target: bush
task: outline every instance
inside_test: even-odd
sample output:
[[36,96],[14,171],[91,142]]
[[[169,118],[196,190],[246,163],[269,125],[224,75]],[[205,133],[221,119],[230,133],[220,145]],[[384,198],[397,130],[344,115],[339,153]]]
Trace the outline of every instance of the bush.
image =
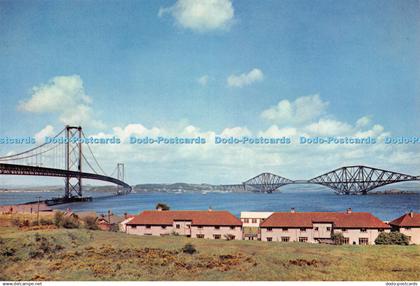
[[163,211],[170,210],[170,208],[167,204],[163,203],[158,203],[155,208],[158,209],[159,209],[159,208],[163,210]]
[[409,240],[407,236],[399,232],[393,232],[387,233],[383,232],[378,235],[378,236],[375,241],[375,244],[382,245],[407,245],[409,244]]
[[79,228],[79,222],[76,218],[70,217],[65,217],[62,219],[62,223],[61,226],[68,229]]
[[234,240],[235,238],[235,236],[231,234],[225,234],[224,236],[226,240]]
[[342,233],[340,232],[336,233],[333,233],[331,237],[335,245],[342,245],[344,242],[344,237]]
[[59,211],[55,212],[54,217],[54,224],[58,227],[60,227],[62,224],[64,216],[64,214],[65,213]]
[[189,243],[187,243],[187,245],[186,243],[182,249],[182,252],[185,253],[191,254],[191,255],[197,252],[197,251],[193,245]]
[[13,218],[11,222],[13,226],[20,227],[21,223],[19,218]]
[[83,220],[85,228],[91,230],[98,230],[99,228],[96,222],[96,218],[91,216],[87,216],[89,217],[85,217]]
[[50,219],[42,218],[40,220],[40,224],[43,225],[52,225],[53,223],[54,222]]
[[112,224],[110,227],[109,231],[114,232],[119,232],[119,228],[118,224]]

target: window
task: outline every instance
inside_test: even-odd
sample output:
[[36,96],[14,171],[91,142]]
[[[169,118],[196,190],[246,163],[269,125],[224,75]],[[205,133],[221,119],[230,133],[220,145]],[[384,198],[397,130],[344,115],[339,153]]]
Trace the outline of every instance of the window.
[[220,239],[221,237],[221,235],[220,234],[216,234],[212,236],[215,238],[213,239]]
[[349,244],[349,238],[348,237],[344,237],[342,240],[342,243],[345,244]]
[[150,225],[146,225],[146,229],[150,229],[152,227]]
[[237,228],[235,226],[231,226],[230,229],[235,230]]
[[284,242],[289,242],[290,238],[288,237],[281,237],[281,241]]
[[161,226],[162,229],[166,229],[166,226]]
[[272,241],[272,237],[267,237],[267,241]]
[[196,228],[200,229],[203,229],[203,226],[199,226]]
[[180,225],[178,224],[176,224],[176,228],[179,229],[180,229]]
[[320,229],[317,227],[316,226],[314,230],[317,231]]
[[307,242],[308,240],[308,238],[306,237],[299,237],[299,242]]
[[226,239],[230,238],[228,239],[235,240],[235,236],[233,235],[228,235],[230,236]]
[[136,228],[136,226],[134,225],[130,225],[131,228]]
[[331,227],[327,227],[326,229],[327,231],[331,231]]
[[378,229],[378,232],[384,232],[384,229]]
[[249,219],[247,218],[245,218],[244,221],[244,223],[249,223]]
[[368,245],[368,242],[369,244],[368,238],[359,238],[359,245]]
[[257,219],[255,218],[253,218],[252,221],[252,223],[257,223]]
[[344,228],[343,227],[342,232],[347,232],[347,230],[348,229]]
[[196,237],[199,238],[204,238],[204,234],[197,234]]
[[365,228],[363,228],[362,227],[361,232],[367,232],[367,229]]
[[408,241],[411,242],[411,236],[407,236]]
[[301,233],[302,232],[306,232],[306,228],[300,228]]
[[268,230],[266,231],[272,231],[272,228],[270,227],[266,229]]
[[405,227],[405,230],[411,230],[411,227]]
[[288,231],[288,228],[282,228],[282,231]]
[[220,226],[215,226],[215,229],[220,229]]

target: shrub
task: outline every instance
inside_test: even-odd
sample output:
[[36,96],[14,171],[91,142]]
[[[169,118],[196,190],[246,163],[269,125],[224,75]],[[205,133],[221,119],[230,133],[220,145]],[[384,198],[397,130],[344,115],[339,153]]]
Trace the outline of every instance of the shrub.
[[14,248],[10,248],[6,247],[5,249],[1,249],[0,252],[0,254],[1,256],[10,257],[15,255],[16,251]]
[[42,218],[40,220],[40,224],[43,225],[52,225],[53,223],[54,222],[50,219]]
[[234,240],[235,238],[235,236],[231,234],[225,234],[224,236],[226,240]]
[[109,231],[116,232],[120,231],[119,230],[119,226],[116,224],[112,224],[110,227]]
[[79,221],[76,219],[72,217],[65,217],[62,219],[62,223],[61,226],[68,229],[79,228]]
[[62,224],[64,216],[64,214],[65,213],[59,211],[55,212],[54,217],[54,224],[58,227],[60,227]]
[[98,230],[99,228],[96,222],[96,218],[91,216],[87,216],[89,217],[85,217],[83,220],[85,228],[91,230]]
[[155,208],[158,209],[159,209],[159,208],[163,210],[163,211],[170,210],[170,208],[167,204],[163,203],[158,203]]
[[393,232],[387,233],[383,232],[378,235],[378,236],[375,241],[375,244],[384,245],[407,245],[409,244],[409,240],[407,236],[399,232]]
[[196,248],[192,245],[192,244],[188,243],[187,244],[186,243],[182,249],[182,252],[185,253],[191,254],[191,255],[197,252]]
[[21,223],[19,218],[13,218],[11,222],[13,226],[15,226],[20,227]]
[[342,233],[340,232],[336,233],[333,233],[331,237],[335,245],[342,245],[344,242],[344,237]]

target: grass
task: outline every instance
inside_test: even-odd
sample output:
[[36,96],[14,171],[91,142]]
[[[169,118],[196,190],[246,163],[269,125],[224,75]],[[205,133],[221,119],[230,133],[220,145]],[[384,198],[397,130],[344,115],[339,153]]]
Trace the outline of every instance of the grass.
[[[0,280],[266,280],[342,280],[346,281],[371,280],[389,281],[394,280],[420,280],[420,246],[340,246],[298,243],[272,243],[256,241],[221,241],[198,239],[191,239],[179,236],[157,237],[139,236],[82,229],[22,230],[12,227],[0,227]],[[191,243],[198,252],[190,254],[181,251],[187,243]]]

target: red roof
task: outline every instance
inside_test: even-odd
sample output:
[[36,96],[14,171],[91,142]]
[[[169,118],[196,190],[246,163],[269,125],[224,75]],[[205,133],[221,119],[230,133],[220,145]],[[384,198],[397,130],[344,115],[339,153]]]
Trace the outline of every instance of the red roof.
[[420,213],[411,212],[411,213],[404,214],[404,215],[390,222],[389,224],[392,225],[404,227],[420,227]]
[[293,213],[289,212],[275,212],[261,224],[261,227],[300,227],[313,228],[313,223],[322,222],[329,222],[333,223],[334,227],[341,228],[390,228],[390,226],[386,224],[371,214],[366,212],[353,212],[349,213],[327,212],[297,212]]
[[184,221],[191,221],[191,225],[214,226],[241,226],[242,222],[236,217],[228,211],[144,211],[129,222],[128,225],[172,225],[174,220],[175,221],[179,220]]

